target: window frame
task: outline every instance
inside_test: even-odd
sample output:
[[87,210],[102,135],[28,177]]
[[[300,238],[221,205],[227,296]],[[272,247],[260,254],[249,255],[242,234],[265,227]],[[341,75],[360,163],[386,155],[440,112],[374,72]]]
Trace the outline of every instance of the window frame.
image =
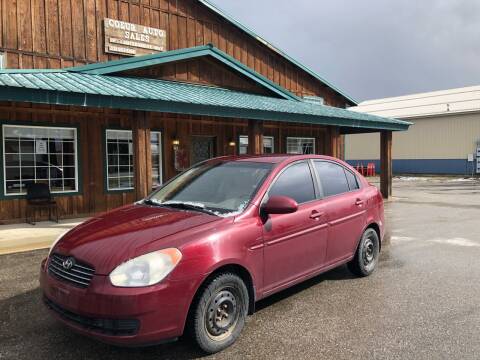
[[[314,137],[289,137],[287,136],[285,140],[285,150],[287,154],[294,155],[315,155],[316,153],[316,138]],[[289,139],[293,139],[297,140],[301,139],[306,140],[313,140],[313,150],[312,154],[307,154],[289,153],[288,150],[288,141]]]
[[7,69],[7,53],[3,51],[1,51],[0,54],[0,69],[2,70]]
[[22,122],[16,122],[0,121],[0,141],[2,142],[0,148],[0,157],[2,160],[2,171],[0,171],[0,182],[2,182],[2,186],[0,188],[0,199],[21,199],[26,197],[26,193],[13,193],[8,194],[6,188],[6,167],[5,144],[5,127],[53,129],[66,130],[73,130],[74,136],[73,140],[75,153],[74,156],[75,180],[75,190],[61,191],[51,191],[52,196],[56,197],[65,196],[73,196],[82,194],[82,180],[81,155],[79,151],[80,137],[80,129],[78,125],[72,124],[58,124],[44,123]]
[[163,185],[165,181],[164,180],[164,163],[163,159],[164,153],[163,145],[164,141],[163,136],[163,131],[161,130],[155,129],[151,129],[150,132],[150,147],[151,145],[151,134],[154,133],[158,134],[159,143],[158,145],[160,150],[158,155],[159,157],[159,175],[161,184],[157,187],[153,189],[153,169],[152,172],[152,190],[154,189],[161,188]]
[[[343,165],[337,162],[325,159],[311,159],[312,165],[318,185],[322,200],[344,195],[345,194],[352,193],[356,191],[361,191],[362,187],[361,183],[355,173],[354,173]],[[326,196],[321,182],[321,178],[317,171],[315,166],[315,162],[320,162],[331,163],[340,167],[344,170],[344,172],[349,191],[333,195]],[[349,171],[355,178],[357,182],[358,188],[356,189],[350,189],[350,185],[346,176],[346,171]]]
[[[238,151],[237,149],[238,155],[248,155],[248,144],[247,147],[247,151],[245,154],[241,154],[240,152],[241,146],[241,141],[239,141],[243,138],[246,138],[248,142],[248,135],[239,135],[238,138]],[[273,136],[263,136],[263,138],[267,138],[271,139],[272,143],[272,150],[271,154],[275,154],[275,137]],[[264,146],[263,146],[264,148],[266,147]]]
[[351,189],[350,186],[350,182],[348,180],[348,176],[347,179],[347,183],[349,187],[350,191],[351,192],[355,191],[360,190],[361,186],[361,184],[357,176],[350,170],[345,167],[344,166],[344,170],[346,174],[346,176],[348,171],[354,178],[356,182],[357,186],[357,188],[355,189]]
[[[134,146],[135,146],[133,134],[133,129],[118,128],[112,127],[108,127],[103,129],[103,135],[104,139],[103,143],[104,151],[104,188],[106,193],[120,193],[135,192],[135,176],[136,178],[135,169],[135,153]],[[109,165],[108,160],[108,131],[126,132],[130,132],[132,135],[132,151],[133,161],[132,165],[133,169],[133,186],[125,188],[118,188],[110,189],[109,185],[108,168]]]
[[282,169],[280,171],[270,182],[268,187],[262,196],[262,200],[260,202],[259,210],[259,214],[261,214],[262,208],[264,204],[268,201],[269,197],[269,193],[271,189],[274,185],[278,179],[286,170],[292,166],[298,165],[300,163],[307,163],[309,168],[313,183],[314,187],[314,192],[315,198],[309,201],[301,203],[298,203],[299,208],[304,205],[313,203],[313,202],[321,200],[322,190],[319,186],[318,180],[314,171],[312,159],[303,159],[301,160],[297,160],[288,164]]

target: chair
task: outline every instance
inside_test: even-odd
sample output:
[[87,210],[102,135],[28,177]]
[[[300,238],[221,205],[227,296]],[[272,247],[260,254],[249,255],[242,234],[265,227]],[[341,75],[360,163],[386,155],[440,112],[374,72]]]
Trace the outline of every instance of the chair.
[[[26,198],[27,202],[26,215],[26,222],[35,225],[36,215],[37,210],[48,209],[49,219],[50,221],[54,221],[58,223],[58,207],[56,201],[53,199],[48,185],[43,183],[31,183],[27,185],[27,193]],[[52,209],[55,213],[55,220],[52,219]],[[33,221],[29,221],[29,214],[30,216],[30,220],[33,212]]]

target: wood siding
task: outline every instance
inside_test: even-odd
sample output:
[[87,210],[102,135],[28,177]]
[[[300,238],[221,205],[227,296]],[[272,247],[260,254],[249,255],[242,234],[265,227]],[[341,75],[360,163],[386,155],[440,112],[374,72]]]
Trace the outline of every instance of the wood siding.
[[[229,141],[234,141],[238,144],[238,136],[248,134],[248,119],[227,119],[160,113],[148,113],[121,110],[99,109],[4,102],[0,104],[0,112],[4,123],[12,124],[78,127],[79,183],[79,194],[55,196],[60,207],[60,218],[69,218],[89,215],[109,210],[132,202],[145,196],[151,186],[149,163],[139,159],[148,160],[150,156],[148,139],[150,130],[161,131],[163,138],[163,176],[165,181],[177,174],[174,168],[172,140],[176,137],[180,140],[180,145],[189,155],[192,136],[210,136],[215,138],[216,156],[237,154],[238,148],[229,146]],[[134,130],[135,163],[136,167],[135,191],[127,192],[107,192],[104,185],[105,173],[104,133],[107,128]],[[324,127],[273,122],[263,122],[263,132],[264,136],[274,136],[276,153],[286,153],[286,137],[314,137],[316,141],[316,152],[320,154],[330,154],[332,146],[329,140],[330,130]],[[26,202],[23,198],[0,198],[0,224],[24,219]],[[143,138],[144,146],[139,141]]]
[[139,77],[169,80],[200,84],[204,85],[217,86],[234,90],[263,95],[278,97],[278,95],[272,93],[254,81],[228,68],[223,64],[212,58],[202,57],[174,63],[159,65],[122,72],[121,75]]
[[[220,49],[271,80],[300,96],[307,95],[324,97],[328,105],[343,107],[348,101],[316,79],[275,52],[266,45],[256,40],[204,6],[194,0],[4,0],[0,0],[0,50],[7,54],[7,67],[12,68],[59,68],[118,59],[118,55],[104,54],[103,21],[106,17],[164,29],[167,31],[167,48],[173,50],[211,43]],[[180,65],[172,68],[172,78],[182,80],[198,77],[193,69]]]

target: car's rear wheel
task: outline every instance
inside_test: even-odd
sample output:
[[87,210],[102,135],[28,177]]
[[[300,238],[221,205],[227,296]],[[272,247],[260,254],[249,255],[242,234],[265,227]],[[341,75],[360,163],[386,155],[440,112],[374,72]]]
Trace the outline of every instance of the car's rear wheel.
[[357,249],[355,256],[348,264],[350,271],[356,275],[364,277],[370,275],[375,269],[378,263],[378,261],[380,246],[379,238],[377,232],[373,229],[369,227],[363,234]]
[[244,282],[240,277],[232,273],[224,273],[216,276],[208,283],[204,287],[194,306],[192,314],[191,331],[194,338],[201,349],[208,353],[214,353],[222,350],[233,344],[240,334],[244,326],[248,310],[249,298],[248,291]]

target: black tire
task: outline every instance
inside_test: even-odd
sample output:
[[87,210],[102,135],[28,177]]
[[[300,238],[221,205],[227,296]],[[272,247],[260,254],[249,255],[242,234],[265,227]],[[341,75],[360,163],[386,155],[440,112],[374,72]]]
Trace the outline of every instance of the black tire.
[[366,277],[373,273],[378,263],[379,254],[380,246],[379,237],[377,233],[373,228],[368,228],[363,234],[359,244],[354,258],[348,263],[348,267],[351,272],[356,275],[362,277]]
[[199,296],[193,305],[189,327],[189,331],[193,338],[201,349],[207,353],[212,354],[220,351],[228,347],[234,343],[243,329],[248,311],[249,297],[248,291],[246,285],[240,277],[232,273],[221,273],[216,276],[210,281],[204,285]]

